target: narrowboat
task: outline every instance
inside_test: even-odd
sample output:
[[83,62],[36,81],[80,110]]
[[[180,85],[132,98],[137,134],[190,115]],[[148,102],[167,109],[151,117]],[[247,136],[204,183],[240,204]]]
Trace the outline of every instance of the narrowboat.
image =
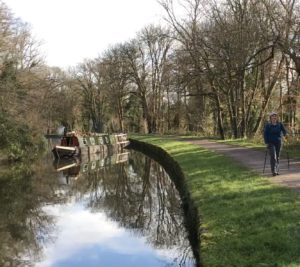
[[84,156],[92,157],[96,154],[107,155],[112,151],[117,152],[123,150],[129,143],[127,136],[128,135],[123,133],[107,134],[92,133],[86,134],[80,134],[77,132],[73,131],[71,132],[67,132],[61,139],[59,145],[55,145],[52,150],[53,155],[57,159]]

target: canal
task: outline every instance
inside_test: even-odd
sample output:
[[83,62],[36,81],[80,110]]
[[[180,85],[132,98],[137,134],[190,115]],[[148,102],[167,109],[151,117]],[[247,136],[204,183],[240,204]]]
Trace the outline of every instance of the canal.
[[22,164],[1,167],[0,178],[0,266],[10,267],[19,266],[60,267],[92,266],[153,267],[196,267],[197,263],[194,255],[198,248],[192,247],[188,237],[199,234],[187,229],[179,193],[165,170],[157,162],[141,153],[133,150],[126,150],[118,154],[114,154],[105,158],[96,158],[81,161],[75,160],[53,161],[52,154],[46,154],[30,166]]

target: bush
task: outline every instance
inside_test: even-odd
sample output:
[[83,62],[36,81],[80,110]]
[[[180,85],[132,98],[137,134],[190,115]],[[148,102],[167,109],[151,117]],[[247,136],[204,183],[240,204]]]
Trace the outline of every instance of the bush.
[[41,136],[35,133],[34,129],[30,129],[26,124],[18,122],[7,115],[2,113],[0,116],[0,149],[5,151],[8,156],[8,160],[17,161],[22,160],[26,158],[31,159],[35,157],[43,146],[43,140]]

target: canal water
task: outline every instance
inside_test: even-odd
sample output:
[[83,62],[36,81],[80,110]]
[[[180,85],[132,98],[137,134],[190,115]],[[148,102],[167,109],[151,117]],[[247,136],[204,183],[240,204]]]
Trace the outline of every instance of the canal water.
[[56,267],[98,266],[147,267],[188,267],[197,266],[193,254],[196,248],[191,248],[188,237],[196,233],[191,233],[185,226],[181,201],[178,193],[172,181],[163,168],[153,160],[139,152],[131,150],[126,150],[118,154],[114,154],[109,157],[84,160],[53,161],[52,154],[47,154],[30,166],[20,164],[7,167],[1,166],[0,179],[0,266],[8,267],[23,266]]

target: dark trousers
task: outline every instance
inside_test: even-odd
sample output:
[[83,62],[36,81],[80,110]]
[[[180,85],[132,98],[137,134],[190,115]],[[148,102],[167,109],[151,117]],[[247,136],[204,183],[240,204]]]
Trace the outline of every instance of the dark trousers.
[[270,161],[271,169],[272,173],[278,173],[279,171],[279,159],[281,148],[281,142],[277,143],[270,143],[268,144],[268,148],[270,156]]

